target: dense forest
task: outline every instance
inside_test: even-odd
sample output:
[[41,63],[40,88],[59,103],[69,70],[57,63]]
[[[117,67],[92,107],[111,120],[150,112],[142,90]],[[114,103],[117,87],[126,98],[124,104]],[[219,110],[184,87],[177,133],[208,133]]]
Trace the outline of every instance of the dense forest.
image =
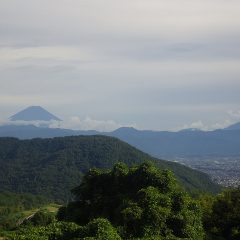
[[144,162],[144,163],[130,167],[123,163],[117,163],[111,170],[95,169],[89,170],[84,176],[80,185],[71,190],[75,196],[76,199],[61,207],[55,217],[46,211],[38,211],[32,218],[10,231],[1,233],[6,239],[13,240],[112,240],[194,240],[240,240],[240,189],[231,190],[226,190],[216,196],[207,194],[191,197],[178,182],[172,172],[168,170],[162,170],[154,164],[150,162]]
[[0,138],[0,189],[3,191],[9,191],[19,193],[29,192],[29,193],[42,195],[57,202],[63,203],[73,199],[70,190],[80,184],[83,175],[91,168],[96,167],[105,169],[111,167],[120,160],[130,166],[141,163],[147,160],[156,162],[159,167],[163,169],[169,169],[174,172],[178,180],[182,183],[186,190],[192,193],[203,192],[210,192],[215,193],[220,191],[220,187],[212,182],[207,175],[179,164],[162,160],[156,159],[115,138],[103,136],[77,136],[75,137],[68,137],[45,139],[20,140],[13,138]]

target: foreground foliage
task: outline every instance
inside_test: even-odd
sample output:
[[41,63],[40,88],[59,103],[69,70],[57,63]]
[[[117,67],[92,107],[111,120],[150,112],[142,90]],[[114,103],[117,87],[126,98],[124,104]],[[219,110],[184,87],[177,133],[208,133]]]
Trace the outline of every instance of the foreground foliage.
[[87,224],[87,225],[83,227],[73,223],[60,222],[56,222],[44,227],[30,227],[22,228],[17,231],[9,236],[10,239],[17,240],[57,240],[71,240],[76,239],[95,240],[93,239],[100,240],[119,240],[121,239],[116,230],[112,226],[108,220],[99,218],[100,219],[95,219]]
[[206,231],[210,233],[213,239],[221,239],[240,240],[240,189],[233,189],[231,190],[227,190],[220,194],[214,199],[212,201],[208,201],[208,204],[204,204],[204,208],[208,210],[204,216],[204,223]]
[[76,196],[77,200],[60,209],[58,215],[59,220],[69,221],[84,225],[93,220],[100,217],[108,219],[118,231],[123,239],[137,238],[172,239],[182,238],[189,239],[203,239],[203,230],[201,220],[201,213],[200,208],[197,203],[193,200],[180,188],[171,172],[167,170],[161,170],[149,163],[144,163],[137,167],[133,167],[129,168],[124,164],[119,163],[110,171],[105,172],[97,169],[90,170],[85,176],[80,186],[74,189],[73,192]]
[[194,200],[187,194],[177,182],[171,172],[167,170],[161,170],[150,163],[144,163],[138,166],[130,167],[122,163],[117,163],[112,170],[105,171],[97,169],[92,169],[85,175],[81,184],[72,191],[76,196],[75,201],[71,202],[66,206],[59,209],[56,220],[48,211],[40,210],[32,217],[23,223],[13,231],[2,234],[10,240],[116,240],[211,240],[240,240],[240,189],[227,190],[217,196],[203,195],[199,198]]

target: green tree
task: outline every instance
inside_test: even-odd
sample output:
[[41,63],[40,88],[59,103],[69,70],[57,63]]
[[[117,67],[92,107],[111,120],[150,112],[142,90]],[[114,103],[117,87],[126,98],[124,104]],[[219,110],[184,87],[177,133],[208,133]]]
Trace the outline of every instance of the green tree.
[[61,208],[58,214],[58,220],[71,221],[84,225],[96,218],[106,218],[117,228],[122,238],[127,239],[133,238],[176,239],[203,239],[204,235],[202,226],[200,206],[184,192],[175,179],[171,171],[165,170],[161,170],[151,163],[144,163],[138,166],[128,168],[124,163],[119,163],[114,166],[112,170],[106,171],[95,169],[90,170],[85,176],[80,186],[72,190],[76,197],[76,201],[69,203],[67,207]]
[[90,222],[85,226],[80,226],[76,224],[72,223],[64,222],[55,222],[50,224],[46,226],[38,226],[36,227],[28,226],[20,229],[11,235],[8,236],[9,239],[18,240],[121,240],[121,238],[118,234],[116,230],[107,219],[99,218]]
[[227,190],[225,191],[217,197],[213,204],[212,208],[212,212],[210,216],[210,222],[212,223],[211,228],[211,232],[217,236],[221,236],[225,239],[230,240],[236,240],[240,239],[240,189],[234,189],[232,190]]

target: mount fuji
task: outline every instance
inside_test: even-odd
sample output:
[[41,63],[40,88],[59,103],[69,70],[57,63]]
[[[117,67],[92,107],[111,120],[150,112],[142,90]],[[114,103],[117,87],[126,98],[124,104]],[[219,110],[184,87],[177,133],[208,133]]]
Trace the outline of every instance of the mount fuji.
[[10,121],[49,121],[53,120],[57,121],[61,121],[61,119],[52,114],[40,106],[31,106],[17,113],[9,118]]

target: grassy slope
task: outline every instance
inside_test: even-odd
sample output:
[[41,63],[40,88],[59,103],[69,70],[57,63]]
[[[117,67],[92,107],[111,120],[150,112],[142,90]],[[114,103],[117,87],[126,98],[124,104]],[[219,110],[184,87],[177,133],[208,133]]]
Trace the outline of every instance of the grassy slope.
[[35,208],[30,210],[22,211],[21,213],[23,214],[24,218],[28,217],[28,216],[32,215],[41,209],[46,210],[52,213],[57,213],[58,209],[62,206],[61,205],[54,203],[50,203],[50,204],[43,206],[40,208]]

